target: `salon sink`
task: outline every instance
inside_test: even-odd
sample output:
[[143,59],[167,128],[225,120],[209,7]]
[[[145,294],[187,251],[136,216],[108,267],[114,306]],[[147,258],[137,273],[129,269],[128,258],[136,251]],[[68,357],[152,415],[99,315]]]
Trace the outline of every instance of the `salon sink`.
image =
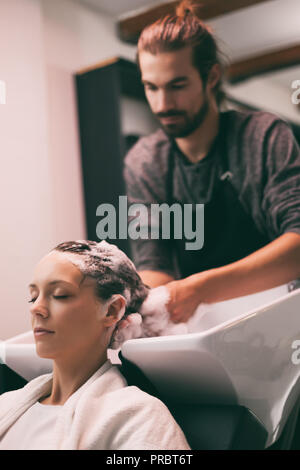
[[6,365],[20,376],[27,381],[29,381],[38,376],[44,374],[51,372],[53,368],[52,360],[41,358],[36,354],[36,350],[33,332],[29,331],[4,341],[0,342],[0,364],[4,364]]
[[138,367],[153,384],[163,400],[174,404],[187,403],[196,405],[242,407],[250,411],[267,431],[266,447],[272,445],[281,434],[292,412],[296,411],[300,395],[300,374],[295,347],[300,339],[300,289],[289,292],[288,286],[284,285],[270,290],[211,305],[207,313],[201,313],[189,326],[191,334],[130,340],[124,343],[121,351],[124,358]]

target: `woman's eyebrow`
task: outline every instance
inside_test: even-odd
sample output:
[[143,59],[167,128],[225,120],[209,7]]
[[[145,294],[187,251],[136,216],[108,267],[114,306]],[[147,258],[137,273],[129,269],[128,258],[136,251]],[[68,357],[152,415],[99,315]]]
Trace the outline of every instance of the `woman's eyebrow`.
[[[54,280],[48,283],[50,285],[54,285],[60,283],[64,283],[68,284],[72,286],[76,286],[74,284],[64,280]],[[34,284],[29,284],[28,288],[29,287],[33,288],[38,287]]]

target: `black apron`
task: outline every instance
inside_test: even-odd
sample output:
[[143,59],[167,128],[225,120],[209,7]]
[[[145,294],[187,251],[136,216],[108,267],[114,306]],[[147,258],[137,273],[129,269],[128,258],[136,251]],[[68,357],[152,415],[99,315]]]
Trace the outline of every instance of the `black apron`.
[[[204,207],[204,246],[198,250],[187,250],[185,244],[194,242],[185,238],[183,233],[182,239],[175,239],[172,235],[172,240],[179,278],[184,278],[195,273],[229,264],[243,258],[269,243],[269,239],[258,230],[251,216],[246,212],[238,198],[238,194],[230,181],[232,176],[228,169],[228,163],[226,141],[226,118],[225,114],[220,114],[220,133],[218,137],[221,144],[219,148],[222,152],[222,156],[219,160],[218,178],[214,188],[211,200]],[[181,202],[176,200],[173,195],[173,179],[175,151],[171,149],[169,157],[169,167],[167,187],[167,198],[169,204],[178,203],[182,206]],[[195,216],[196,204],[201,202],[193,200],[193,220],[196,220]],[[183,171],[181,177],[185,177]]]

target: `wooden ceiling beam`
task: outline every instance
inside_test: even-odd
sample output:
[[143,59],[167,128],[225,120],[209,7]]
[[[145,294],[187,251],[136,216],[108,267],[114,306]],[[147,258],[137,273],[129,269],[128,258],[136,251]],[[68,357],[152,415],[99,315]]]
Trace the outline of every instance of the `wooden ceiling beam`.
[[299,44],[282,49],[273,51],[259,55],[253,56],[234,63],[230,64],[226,71],[226,77],[229,82],[236,83],[253,77],[259,75],[282,69],[283,68],[300,65],[300,45]]
[[[152,23],[165,15],[175,12],[175,8],[181,2],[177,1],[171,1],[148,9],[142,12],[120,20],[117,24],[117,29],[120,39],[131,44],[136,44],[139,36],[144,27]],[[261,3],[264,3],[271,0],[209,0],[200,0],[199,2],[202,6],[202,10],[201,18],[205,20],[229,13],[251,6]]]

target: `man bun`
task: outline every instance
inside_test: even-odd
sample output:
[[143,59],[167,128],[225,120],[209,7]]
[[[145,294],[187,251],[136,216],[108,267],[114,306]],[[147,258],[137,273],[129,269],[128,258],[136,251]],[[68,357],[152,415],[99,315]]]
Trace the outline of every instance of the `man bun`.
[[189,15],[196,16],[199,20],[201,16],[201,10],[203,6],[198,0],[182,0],[179,4],[176,9],[176,16],[180,17],[181,18],[187,18],[185,17]]

